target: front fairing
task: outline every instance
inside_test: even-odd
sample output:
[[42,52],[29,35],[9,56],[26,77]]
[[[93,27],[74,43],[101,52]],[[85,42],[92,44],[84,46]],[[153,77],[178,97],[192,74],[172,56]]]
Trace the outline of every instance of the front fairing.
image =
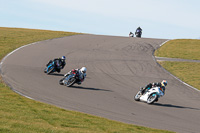
[[48,71],[53,67],[54,67],[54,62],[52,62],[52,64],[51,62],[47,68],[47,72]]
[[158,98],[163,96],[164,94],[160,89],[160,87],[155,87],[151,88],[151,89],[146,91],[140,98],[141,101],[147,101],[148,97],[152,94],[154,93],[154,94],[158,95]]
[[75,72],[71,72],[66,78],[65,76],[65,80],[70,80],[68,79],[75,77],[73,78],[77,78],[76,74],[77,75]]

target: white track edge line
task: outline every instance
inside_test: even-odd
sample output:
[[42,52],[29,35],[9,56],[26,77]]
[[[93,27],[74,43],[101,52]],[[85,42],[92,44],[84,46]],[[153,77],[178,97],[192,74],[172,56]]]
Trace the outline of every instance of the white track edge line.
[[[153,57],[156,62],[160,65],[163,70],[170,74],[170,75],[176,79],[180,82],[189,87],[199,92],[200,92],[200,90],[199,90],[196,88],[186,83],[177,77],[172,74],[164,68],[156,61],[154,54],[153,53]],[[167,43],[168,41],[172,41],[170,40],[168,40],[164,42],[160,45],[160,47]],[[175,40],[174,38],[173,40]],[[157,47],[157,49],[158,49],[158,48]],[[155,48],[155,50],[156,50],[156,49]]]
[[[46,39],[48,40],[44,40],[32,43],[24,45],[16,49],[9,53],[1,60],[0,65],[0,74],[2,77],[3,78],[1,70],[1,67],[6,58],[11,55],[15,52],[25,47],[35,44],[46,41],[53,40],[51,39]],[[12,90],[18,94],[30,99],[35,100],[35,99],[25,95],[16,90],[11,86],[9,86],[9,83],[7,83],[5,84],[11,88],[11,90]],[[71,37],[69,36],[63,36],[65,37],[52,38],[55,39],[67,37]]]
[[[38,42],[36,42],[25,45],[18,48],[9,53],[1,60],[0,65],[0,73],[3,79],[3,77],[1,71],[1,67],[6,58],[11,55],[15,52],[23,48],[31,45],[36,44],[40,42],[42,41],[40,41]],[[36,100],[35,99],[25,95],[20,92],[16,90],[11,86],[10,85],[11,90],[20,95],[32,100]],[[9,85],[8,84],[8,86],[9,86]]]

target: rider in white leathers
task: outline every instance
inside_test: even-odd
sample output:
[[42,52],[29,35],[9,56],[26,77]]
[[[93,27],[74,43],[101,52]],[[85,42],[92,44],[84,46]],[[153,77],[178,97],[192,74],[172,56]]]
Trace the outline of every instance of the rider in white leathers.
[[78,73],[79,81],[78,79],[77,84],[79,84],[80,85],[84,80],[86,76],[86,74],[87,68],[85,67],[80,68],[82,69],[73,69],[73,70],[69,72],[64,75],[65,77],[69,75],[72,71],[76,71]]

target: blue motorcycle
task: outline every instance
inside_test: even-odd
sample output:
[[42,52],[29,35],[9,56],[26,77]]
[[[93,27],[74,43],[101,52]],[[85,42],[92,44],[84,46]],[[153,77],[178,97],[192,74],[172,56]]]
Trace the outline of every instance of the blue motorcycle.
[[56,69],[60,69],[60,65],[58,61],[56,62],[54,61],[50,63],[44,70],[44,72],[48,74],[52,73],[56,71]]

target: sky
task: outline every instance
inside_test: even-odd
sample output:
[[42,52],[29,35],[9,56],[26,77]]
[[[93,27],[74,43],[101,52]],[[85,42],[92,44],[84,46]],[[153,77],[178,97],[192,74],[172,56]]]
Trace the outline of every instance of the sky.
[[142,37],[148,38],[171,39],[200,39],[200,0],[0,0],[0,27],[11,27],[22,28],[39,29],[59,31],[63,31],[94,34],[99,35],[124,36],[128,36],[129,32],[135,32],[136,28],[140,26],[143,30]]

